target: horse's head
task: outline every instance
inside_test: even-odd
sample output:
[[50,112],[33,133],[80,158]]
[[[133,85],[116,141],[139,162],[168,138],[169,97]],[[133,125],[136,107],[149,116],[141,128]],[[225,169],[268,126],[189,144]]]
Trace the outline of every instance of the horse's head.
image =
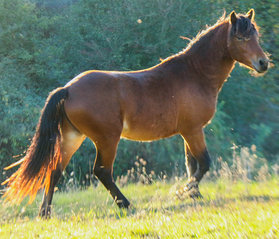
[[262,73],[268,70],[269,64],[269,59],[263,51],[259,44],[259,35],[257,27],[254,21],[254,16],[255,14],[253,8],[245,15],[238,15],[233,11],[230,15],[230,25],[228,37],[228,49],[230,54],[233,59],[243,64],[247,67],[255,70],[259,73]]

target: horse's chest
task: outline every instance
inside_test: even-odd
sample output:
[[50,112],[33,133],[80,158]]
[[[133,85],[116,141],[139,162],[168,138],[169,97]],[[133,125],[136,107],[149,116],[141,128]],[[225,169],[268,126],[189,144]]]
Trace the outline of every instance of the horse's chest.
[[202,109],[204,110],[201,110],[200,118],[202,123],[203,123],[203,126],[209,123],[210,123],[210,122],[214,116],[215,112],[216,112],[216,108],[215,105],[207,105]]
[[216,110],[216,101],[214,98],[193,95],[192,97],[189,97],[183,101],[180,105],[179,110],[179,119],[180,125],[184,125],[184,127],[188,127],[189,129],[206,125],[210,122],[214,115]]

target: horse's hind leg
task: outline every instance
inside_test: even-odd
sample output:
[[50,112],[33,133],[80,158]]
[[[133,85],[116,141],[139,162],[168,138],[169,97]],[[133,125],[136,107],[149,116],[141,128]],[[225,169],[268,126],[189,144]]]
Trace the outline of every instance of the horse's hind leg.
[[57,183],[62,174],[62,170],[60,167],[58,168],[52,172],[51,177],[51,181],[48,193],[44,192],[43,201],[39,212],[39,216],[40,216],[43,218],[49,218],[51,213],[51,204],[54,191],[55,186]]
[[113,170],[113,164],[116,154],[118,143],[120,138],[111,136],[106,138],[104,137],[95,141],[97,152],[96,158],[94,166],[94,173],[96,176],[102,183],[110,193],[114,200],[120,208],[128,208],[130,204],[128,200],[125,197],[120,191],[116,185],[114,181],[112,176]]
[[85,136],[81,134],[76,130],[75,130],[69,122],[65,119],[63,123],[62,130],[61,150],[62,158],[61,163],[58,164],[56,170],[52,171],[50,185],[48,192],[44,192],[43,199],[43,201],[39,212],[39,216],[46,218],[50,217],[51,211],[51,205],[54,191],[55,187],[59,180],[61,176],[64,169],[65,169],[69,162],[72,156],[80,146],[84,140]]

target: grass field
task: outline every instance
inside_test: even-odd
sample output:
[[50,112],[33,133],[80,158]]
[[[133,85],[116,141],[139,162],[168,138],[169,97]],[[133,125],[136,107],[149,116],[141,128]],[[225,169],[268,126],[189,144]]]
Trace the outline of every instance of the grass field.
[[274,178],[265,182],[252,182],[248,183],[240,182],[224,182],[220,180],[215,182],[205,182],[201,184],[201,192],[205,198],[197,201],[189,199],[181,200],[176,198],[175,193],[177,189],[184,182],[156,182],[151,185],[131,184],[123,188],[124,193],[130,200],[133,206],[128,210],[119,210],[114,204],[106,190],[100,185],[96,188],[91,187],[83,191],[63,192],[55,192],[52,218],[48,220],[37,219],[37,213],[40,202],[40,197],[31,205],[26,206],[10,207],[3,206],[1,201],[0,216],[0,238],[123,238],[279,238],[279,178]]

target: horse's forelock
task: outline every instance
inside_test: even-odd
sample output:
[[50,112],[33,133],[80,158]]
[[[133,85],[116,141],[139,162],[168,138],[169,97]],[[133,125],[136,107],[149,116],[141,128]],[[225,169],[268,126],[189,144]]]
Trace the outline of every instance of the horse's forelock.
[[248,18],[244,16],[240,15],[238,19],[235,28],[235,32],[236,34],[240,34],[248,37],[252,35],[256,32],[257,32],[257,28],[253,22]]

